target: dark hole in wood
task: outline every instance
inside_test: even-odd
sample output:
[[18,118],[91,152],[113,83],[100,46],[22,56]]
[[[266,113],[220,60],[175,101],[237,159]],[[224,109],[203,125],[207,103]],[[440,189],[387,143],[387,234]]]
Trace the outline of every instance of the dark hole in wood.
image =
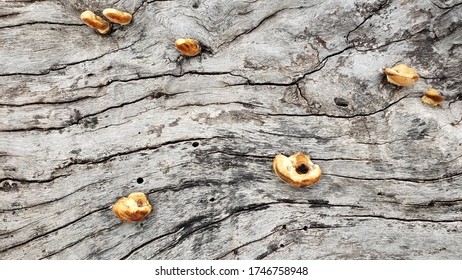
[[305,231],[309,230],[308,229],[308,226],[304,226],[303,229]]
[[144,179],[140,177],[138,178],[137,179],[137,183],[140,184],[144,182]]
[[284,244],[280,244],[281,249],[282,248],[286,246]]
[[304,164],[302,164],[296,167],[296,172],[299,174],[304,174],[308,173],[309,169],[307,168],[309,167]]
[[193,142],[192,145],[194,147],[198,147],[199,145],[199,143],[197,142]]
[[288,227],[286,225],[282,225],[282,229],[286,229]]
[[333,99],[335,100],[334,101],[337,106],[344,107],[348,107],[349,104],[348,101],[342,98],[337,97]]
[[214,202],[215,200],[215,198],[213,197],[209,199],[210,202]]

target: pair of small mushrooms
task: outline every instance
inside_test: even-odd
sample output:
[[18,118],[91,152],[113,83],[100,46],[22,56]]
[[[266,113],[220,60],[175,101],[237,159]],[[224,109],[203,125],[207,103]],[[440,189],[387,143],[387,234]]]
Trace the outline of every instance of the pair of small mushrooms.
[[[94,12],[86,10],[81,15],[81,20],[90,27],[94,29],[99,33],[104,35],[109,33],[112,27],[111,23],[110,23],[94,13]],[[126,25],[130,24],[132,20],[132,16],[130,13],[111,8],[103,9],[103,14],[110,22],[115,23],[122,25]]]
[[[386,68],[384,72],[387,76],[387,81],[392,84],[399,86],[412,86],[416,84],[419,79],[419,76],[415,70],[403,64],[400,64],[392,68]],[[421,99],[423,103],[433,106],[439,106],[444,100],[444,96],[434,88],[430,88],[429,90],[425,92]]]

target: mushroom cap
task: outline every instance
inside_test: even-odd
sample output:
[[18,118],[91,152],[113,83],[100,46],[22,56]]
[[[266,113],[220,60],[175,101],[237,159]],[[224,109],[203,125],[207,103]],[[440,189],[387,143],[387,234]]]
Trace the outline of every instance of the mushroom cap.
[[418,80],[419,80],[419,76],[415,70],[403,64],[400,64],[392,68],[387,68],[383,71],[386,73],[387,77],[387,81],[392,84],[399,86],[410,86],[415,85]]
[[183,55],[190,56],[190,57],[198,55],[201,51],[201,46],[198,40],[187,38],[178,38],[175,42],[175,44],[177,48]]
[[438,106],[444,101],[445,97],[439,92],[435,89],[434,88],[430,88],[427,92],[425,92],[421,99],[423,103],[433,106]]
[[112,206],[112,210],[116,216],[120,218],[122,221],[127,222],[140,221],[152,212],[152,207],[149,202],[146,195],[143,193],[138,192],[130,194],[128,197],[122,197]]
[[109,20],[114,23],[117,23],[123,25],[128,25],[132,20],[132,14],[131,14],[127,12],[111,8],[107,8],[103,10],[103,15]]
[[288,157],[281,155],[276,155],[273,161],[273,168],[277,176],[286,182],[293,186],[298,187],[304,187],[312,185],[318,182],[321,176],[321,168],[317,165],[312,163],[309,156],[302,153],[298,153]]
[[86,10],[82,13],[80,17],[83,22],[88,26],[92,28],[97,30],[99,33],[104,34],[108,34],[111,29],[111,24],[95,14],[91,11]]

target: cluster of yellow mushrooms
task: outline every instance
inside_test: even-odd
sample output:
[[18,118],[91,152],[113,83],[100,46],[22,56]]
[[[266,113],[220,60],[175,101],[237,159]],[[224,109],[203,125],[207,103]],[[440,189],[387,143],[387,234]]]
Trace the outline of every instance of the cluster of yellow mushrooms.
[[[276,175],[281,179],[292,186],[297,187],[303,187],[310,186],[318,182],[321,176],[321,168],[310,160],[309,156],[302,153],[297,153],[288,157],[281,155],[276,155],[273,161],[273,168]],[[152,208],[145,194],[140,192],[130,194],[128,197],[121,197],[112,207],[113,212],[124,222],[132,222],[139,221],[143,219],[152,212]],[[384,72],[389,83],[399,86],[414,86],[420,78],[416,71],[403,64],[390,68],[386,68]],[[111,30],[111,23],[108,22],[90,11],[86,11],[81,14],[81,20],[101,34],[109,34]],[[201,53],[201,44],[196,40],[188,38],[180,38],[175,41],[176,49],[186,56],[192,57]],[[132,20],[132,15],[127,12],[117,10],[112,8],[103,10],[103,14],[110,22],[125,25],[129,24]],[[423,102],[432,106],[439,106],[444,100],[444,96],[440,94],[437,90],[430,88],[421,98]]]
[[[400,64],[392,68],[386,68],[384,72],[387,76],[387,81],[392,84],[399,86],[412,86],[416,84],[419,79],[419,76],[415,70],[403,64]],[[422,102],[429,105],[434,106],[439,106],[444,100],[444,96],[435,89],[431,87],[421,98]]]
[[[94,29],[99,33],[103,35],[109,34],[112,29],[112,26],[110,22],[119,24],[122,25],[127,25],[131,23],[132,19],[132,14],[112,8],[108,8],[103,10],[103,15],[111,22],[105,20],[91,11],[84,11],[81,15],[81,20],[88,26]],[[201,46],[199,41],[193,39],[187,38],[178,38],[175,42],[177,48],[183,55],[192,57],[198,55],[201,51]]]
[[[94,13],[94,12],[86,10],[81,15],[81,20],[90,27],[94,29],[99,33],[104,35],[110,33],[112,27],[111,23],[110,23]],[[122,25],[128,25],[132,20],[132,16],[130,13],[118,10],[112,8],[108,8],[103,10],[103,14],[110,22],[115,23]]]

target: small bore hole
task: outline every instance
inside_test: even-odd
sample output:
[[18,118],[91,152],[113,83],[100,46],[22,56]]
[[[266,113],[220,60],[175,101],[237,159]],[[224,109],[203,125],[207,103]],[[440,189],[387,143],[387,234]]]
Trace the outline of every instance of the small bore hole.
[[140,177],[138,178],[137,179],[137,183],[140,184],[144,182],[144,179]]
[[304,174],[308,173],[309,169],[308,168],[305,164],[302,164],[296,167],[296,172],[299,174]]
[[197,142],[193,142],[192,145],[194,147],[198,147],[199,145],[199,143]]
[[334,97],[334,101],[337,106],[344,107],[348,107],[349,104],[348,101],[342,98],[340,98],[336,97],[335,99]]
[[210,202],[214,202],[215,200],[215,198],[213,197],[209,199]]
[[282,229],[286,230],[285,229],[288,227],[286,225],[282,225]]
[[280,244],[281,249],[282,248],[286,246],[284,244]]
[[304,226],[303,229],[305,231],[309,230],[308,229],[308,226]]

